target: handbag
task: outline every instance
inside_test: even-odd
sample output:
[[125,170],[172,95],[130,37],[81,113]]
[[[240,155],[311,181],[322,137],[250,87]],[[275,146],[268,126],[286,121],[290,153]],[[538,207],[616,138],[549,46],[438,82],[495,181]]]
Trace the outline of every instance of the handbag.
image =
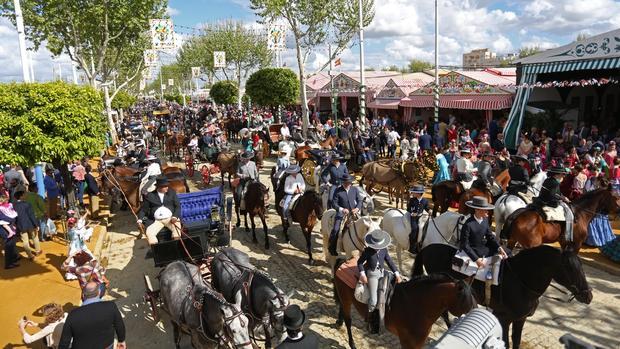
[[366,304],[368,303],[369,295],[369,289],[367,284],[364,284],[360,282],[359,281],[356,285],[354,292],[354,296],[357,301],[361,303]]

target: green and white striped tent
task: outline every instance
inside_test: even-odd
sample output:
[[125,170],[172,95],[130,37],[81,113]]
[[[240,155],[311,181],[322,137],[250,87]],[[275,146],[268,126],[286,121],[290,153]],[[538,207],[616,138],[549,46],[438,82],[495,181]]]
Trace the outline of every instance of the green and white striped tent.
[[526,86],[538,82],[541,74],[576,71],[615,69],[620,68],[620,29],[591,37],[585,40],[576,42],[515,61],[520,74],[519,85],[504,133],[507,149],[517,149],[519,133],[524,118],[524,114],[532,89]]

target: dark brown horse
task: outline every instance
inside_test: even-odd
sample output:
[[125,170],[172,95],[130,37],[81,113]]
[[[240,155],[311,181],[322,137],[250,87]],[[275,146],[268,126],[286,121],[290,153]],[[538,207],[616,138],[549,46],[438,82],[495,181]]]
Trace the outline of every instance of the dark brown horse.
[[[312,255],[312,232],[315,224],[321,220],[323,212],[323,208],[322,199],[319,194],[313,191],[306,191],[298,200],[297,204],[290,213],[293,221],[299,223],[305,238],[309,265],[314,265],[314,261]],[[284,198],[284,183],[286,175],[281,180],[275,194],[276,210],[278,214],[282,218],[282,208],[279,203]],[[282,219],[283,233],[285,237],[285,241],[289,244],[290,240],[288,234],[290,223]]]
[[247,184],[247,185],[244,197],[245,205],[245,210],[240,210],[240,205],[241,201],[235,190],[233,196],[235,203],[235,209],[237,217],[236,227],[240,227],[240,211],[244,216],[246,232],[249,232],[247,216],[249,213],[251,222],[253,240],[254,244],[258,242],[255,232],[255,224],[254,220],[255,216],[259,216],[263,226],[265,237],[265,249],[269,249],[268,228],[266,222],[266,214],[268,206],[269,194],[269,190],[265,185],[258,181],[253,181]]
[[166,138],[166,148],[168,152],[170,159],[175,159],[173,158],[181,159],[181,154],[184,150],[185,141],[185,137],[183,133],[174,132]]
[[[454,279],[446,274],[435,274],[428,276],[418,276],[409,281],[401,283],[396,285],[390,304],[386,304],[384,321],[386,329],[398,337],[402,348],[415,349],[423,347],[433,325],[440,316],[447,311],[457,316],[464,314],[475,308],[477,304],[470,287],[465,281]],[[363,317],[368,314],[367,305],[359,302],[355,299],[353,290],[337,277],[334,277],[335,297],[340,310],[336,324],[337,328],[344,322],[347,328],[350,348],[356,348],[352,335],[351,324],[351,306],[352,304]],[[379,331],[379,325],[375,318],[370,324],[374,333]],[[345,261],[339,259],[336,263],[334,271]]]
[[565,227],[565,222],[545,222],[538,211],[529,207],[517,210],[509,217],[502,230],[501,237],[509,240],[509,246],[513,247],[517,242],[524,248],[530,248],[538,246],[544,243],[551,243],[559,241],[563,249],[570,247],[578,253],[587,236],[589,224],[597,213],[608,214],[616,214],[620,208],[620,198],[613,194],[610,189],[599,189],[585,194],[570,204],[575,217],[575,222],[573,228],[573,241],[567,241],[564,233]]
[[217,160],[217,164],[219,164],[221,176],[222,184],[224,184],[224,174],[227,172],[228,176],[229,188],[231,185],[231,176],[236,174],[239,159],[238,155],[234,152],[223,152],[218,155]]

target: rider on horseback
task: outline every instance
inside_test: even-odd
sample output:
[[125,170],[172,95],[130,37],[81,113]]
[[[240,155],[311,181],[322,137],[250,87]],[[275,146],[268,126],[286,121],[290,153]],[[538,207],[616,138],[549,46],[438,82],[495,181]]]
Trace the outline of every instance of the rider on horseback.
[[141,181],[139,188],[140,197],[142,197],[148,193],[149,189],[153,184],[158,176],[162,174],[161,165],[156,161],[158,160],[155,156],[149,155],[145,160],[149,163],[145,170],[142,176]]
[[547,221],[562,221],[561,217],[549,217],[549,213],[560,206],[562,206],[556,214],[560,215],[564,213],[563,219],[566,223],[565,230],[565,235],[570,238],[566,240],[572,239],[573,223],[573,219],[574,219],[572,211],[567,204],[571,201],[561,194],[560,184],[568,173],[567,168],[556,166],[547,170],[547,172],[550,176],[543,183],[539,196],[534,199],[534,205],[543,209],[545,213]]
[[512,195],[517,195],[520,193],[526,194],[528,189],[529,180],[530,180],[528,172],[524,166],[528,161],[526,157],[521,155],[515,155],[514,160],[515,164],[509,168],[509,172],[510,180],[509,184],[507,188],[508,193]]
[[258,180],[259,176],[257,168],[255,163],[251,160],[254,155],[251,151],[246,151],[241,155],[237,171],[237,175],[240,179],[240,182],[236,189],[236,193],[240,201],[240,209],[245,211],[245,203],[243,198],[247,184],[253,181]]
[[346,166],[340,162],[344,158],[337,154],[333,154],[331,158],[331,164],[327,166],[321,175],[321,183],[329,183],[330,187],[329,192],[328,203],[328,207],[332,207],[333,200],[336,189],[341,183],[341,179],[344,175],[348,175],[348,170]]
[[495,157],[493,153],[489,151],[485,151],[482,155],[482,160],[478,164],[478,179],[484,187],[484,189],[488,189],[490,190],[494,182],[494,179],[492,175],[492,166],[493,168],[492,162]]
[[363,202],[361,195],[358,189],[352,186],[353,179],[355,178],[347,173],[343,173],[338,179],[343,184],[335,189],[332,202],[333,207],[336,211],[336,214],[333,227],[329,239],[329,251],[332,256],[338,256],[337,250],[338,234],[340,230],[341,224],[345,216],[351,214],[357,215],[362,208]]
[[415,185],[410,189],[410,193],[414,196],[409,200],[407,207],[407,211],[411,214],[411,232],[409,236],[409,252],[413,254],[418,253],[418,245],[417,241],[418,239],[419,227],[418,222],[420,217],[424,212],[428,213],[429,209],[429,204],[428,200],[422,197],[425,191],[424,186],[420,185]]
[[290,212],[290,205],[292,200],[295,196],[302,195],[305,191],[305,181],[299,173],[301,169],[298,165],[294,164],[289,166],[285,171],[288,175],[285,181],[284,188],[284,192],[285,192],[282,215],[284,220],[288,221]]
[[460,182],[464,185],[465,189],[469,189],[467,185],[463,184],[466,182],[472,182],[473,178],[473,174],[475,169],[470,159],[472,155],[470,148],[466,148],[461,150],[461,156],[456,162],[456,170],[457,174],[455,179]]

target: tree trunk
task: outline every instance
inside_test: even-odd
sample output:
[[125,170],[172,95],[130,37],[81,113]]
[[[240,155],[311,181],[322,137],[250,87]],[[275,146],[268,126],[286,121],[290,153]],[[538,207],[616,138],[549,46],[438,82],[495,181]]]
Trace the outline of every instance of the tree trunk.
[[309,123],[308,114],[308,107],[306,97],[306,84],[305,69],[303,60],[303,56],[298,38],[295,38],[296,42],[296,50],[299,70],[300,78],[300,98],[302,109],[302,117],[303,123],[302,130],[304,138],[307,138],[307,132]]
[[104,85],[105,107],[108,123],[109,128],[112,141],[112,145],[118,142],[118,138],[117,136],[116,129],[112,114],[111,100],[109,92],[109,89],[107,85]]
[[242,103],[241,84],[241,71],[240,67],[237,67],[237,74],[238,92],[238,107],[240,111],[242,107]]

